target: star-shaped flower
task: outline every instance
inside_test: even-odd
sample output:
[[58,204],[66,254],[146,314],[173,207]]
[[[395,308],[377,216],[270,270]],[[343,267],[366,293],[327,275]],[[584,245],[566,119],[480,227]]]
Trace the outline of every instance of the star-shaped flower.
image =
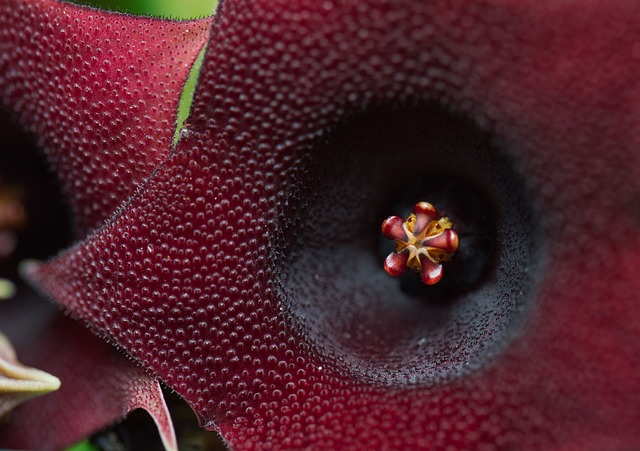
[[[122,15],[55,1],[9,0],[0,3],[0,95],[2,106],[13,110],[13,117],[38,139],[51,167],[56,170],[73,215],[73,224],[77,237],[84,238],[89,231],[100,226],[136,189],[171,151],[178,98],[193,62],[204,43],[210,20],[179,22]],[[0,308],[1,328],[11,329],[19,360],[57,375],[62,383],[60,390],[24,404],[5,416],[0,427],[0,447],[15,449],[61,448],[121,418],[133,408],[144,407],[155,417],[168,448],[176,448],[175,439],[157,379],[88,331],[37,302],[33,293],[21,288],[17,299],[6,301]],[[0,116],[0,179],[19,185],[28,185],[36,177],[24,169],[25,161],[36,167],[25,139],[15,132],[16,124],[3,112]],[[47,205],[48,187],[37,186],[29,192],[30,224],[40,221],[44,225],[35,239],[30,229],[18,244],[30,250],[30,241],[45,243],[51,240],[60,221],[49,216],[63,213]],[[8,219],[16,208],[7,200],[2,211]],[[17,264],[4,255],[6,267]],[[1,226],[12,225],[14,218]]]
[[[76,212],[105,212],[106,222],[83,221],[94,232],[54,259],[27,272],[30,278],[69,312],[130,355],[189,402],[205,427],[218,430],[233,448],[624,449],[639,444],[640,316],[639,124],[640,82],[637,73],[640,9],[635,2],[573,1],[303,1],[226,0],[214,19],[188,129],[176,148],[148,161],[149,170],[130,183],[127,169],[138,156],[109,149],[97,162],[83,145],[88,133],[107,121],[126,144],[126,126],[114,112],[129,111],[129,95],[122,95],[121,111],[109,103],[110,95],[127,91],[96,74],[76,77],[79,89],[58,93],[42,84],[68,73],[59,69],[77,48],[47,48],[56,58],[39,58],[18,30],[40,23],[41,9],[61,7],[51,0],[10,1],[0,12],[4,60],[0,64],[0,93],[30,129],[69,163],[54,165],[62,180],[82,179],[83,191],[123,194],[106,207],[94,199]],[[407,197],[431,200],[455,219],[461,245],[439,285],[419,289],[439,289],[451,275],[456,282],[433,295],[396,283],[380,269],[379,225],[389,208],[404,209]],[[73,110],[92,124],[65,142],[43,118],[67,119],[41,97],[75,99]],[[100,109],[77,103],[88,83],[105,94]],[[153,101],[138,103],[151,109],[133,115],[145,144],[144,128],[153,118]],[[162,42],[158,24],[144,23],[143,41]],[[74,29],[73,21],[41,27],[55,37]],[[130,37],[112,37],[115,61],[126,51]],[[89,36],[110,26],[106,18],[85,30]],[[77,200],[81,189],[68,182],[67,195]],[[44,69],[29,80],[32,66]],[[134,139],[130,149],[148,148]]]

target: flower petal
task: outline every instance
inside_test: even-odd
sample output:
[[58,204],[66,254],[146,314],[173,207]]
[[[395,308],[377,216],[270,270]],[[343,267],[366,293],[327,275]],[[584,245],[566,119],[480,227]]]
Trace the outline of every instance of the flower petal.
[[4,303],[0,309],[0,322],[6,327],[24,322],[16,309],[9,308],[8,302],[22,302],[30,309],[26,316],[43,316],[36,321],[41,327],[36,335],[29,336],[22,328],[16,346],[23,360],[43,368],[59,377],[62,382],[59,390],[20,405],[6,415],[0,423],[0,447],[4,449],[61,449],[121,419],[130,411],[137,408],[145,408],[155,420],[167,449],[177,449],[171,421],[157,380],[102,340],[71,319],[60,316],[56,310],[43,305],[44,301],[21,297]]
[[[156,372],[193,405],[207,427],[219,428],[229,443],[238,448],[282,447],[479,449],[495,447],[521,449],[625,449],[639,444],[640,322],[637,294],[640,290],[639,152],[640,128],[637,119],[640,91],[636,60],[640,13],[636,2],[568,1],[393,2],[366,0],[355,2],[224,1],[205,61],[188,136],[121,215],[88,240],[31,275],[67,309],[86,320]],[[518,291],[498,294],[519,306],[530,306],[516,337],[496,359],[435,382],[413,379],[415,367],[404,368],[405,380],[375,378],[366,364],[351,372],[323,346],[353,336],[309,336],[305,317],[290,314],[295,304],[314,301],[305,284],[283,279],[281,237],[292,224],[286,204],[297,197],[313,171],[305,165],[320,153],[315,144],[345,117],[389,99],[398,103],[436,101],[492,130],[526,178],[544,233],[538,244],[550,259],[526,269],[533,274],[532,301]],[[339,288],[355,280],[364,291],[392,282],[357,264],[345,279],[333,270],[346,256],[328,253],[321,293],[326,318],[341,319],[334,309],[354,299],[355,293]],[[371,187],[360,181],[335,197],[335,204],[367,197]],[[496,325],[484,321],[457,355],[473,350]],[[389,318],[407,308],[404,298],[390,301]],[[388,338],[368,329],[377,341],[365,350],[363,360]],[[349,311],[354,331],[370,310]],[[299,273],[319,260],[299,258]],[[293,285],[291,296],[281,288],[285,282]],[[494,277],[509,279],[509,268]],[[385,318],[375,317],[369,324],[380,324]],[[476,158],[491,158],[479,149]]]
[[210,19],[180,22],[139,17],[102,11],[54,0],[6,0],[0,6],[0,95],[3,104],[16,112],[21,123],[37,136],[59,178],[72,208],[77,226],[81,234],[101,224],[128,198],[171,149],[180,94],[192,64],[205,41]]

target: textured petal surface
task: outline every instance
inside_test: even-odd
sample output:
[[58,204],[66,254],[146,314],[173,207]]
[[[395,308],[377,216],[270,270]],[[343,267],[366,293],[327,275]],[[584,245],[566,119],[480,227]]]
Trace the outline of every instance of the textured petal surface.
[[[69,445],[122,418],[130,411],[137,408],[145,408],[154,418],[168,449],[176,449],[172,425],[157,381],[105,342],[96,337],[73,320],[59,316],[55,310],[43,315],[41,310],[37,321],[40,326],[38,333],[28,338],[23,332],[16,345],[24,361],[43,368],[59,377],[62,383],[58,391],[22,404],[6,415],[0,423],[0,446],[4,449],[58,449]],[[21,320],[17,314],[11,314],[11,310],[3,309],[2,324]],[[28,303],[29,307],[36,308],[41,301]]]
[[[75,315],[81,316],[154,371],[194,406],[206,426],[219,428],[230,443],[239,448],[302,447],[513,449],[626,449],[639,444],[640,331],[640,240],[639,193],[640,144],[638,60],[640,9],[635,2],[574,1],[388,2],[257,1],[226,1],[219,11],[187,137],[122,214],[104,229],[31,276]],[[363,222],[376,209],[377,179],[361,169],[372,156],[366,146],[335,155],[323,144],[346,119],[381,102],[395,114],[402,105],[433,101],[472,120],[493,135],[524,177],[542,230],[534,244],[544,257],[526,266],[530,287],[510,286],[516,264],[495,273],[503,287],[486,312],[479,303],[460,348],[451,344],[444,354],[430,354],[430,341],[402,335],[406,330],[426,331],[413,321],[448,322],[445,308],[435,306],[426,315],[398,290],[381,270],[370,235],[359,241],[355,232],[378,227],[387,213]],[[502,298],[521,300],[522,319],[515,338],[504,346],[479,366],[473,358],[504,316]],[[355,141],[372,144],[379,127],[349,127]],[[433,340],[454,343],[462,326],[455,324]],[[501,244],[503,255],[516,252],[513,242],[523,239],[516,234]],[[487,157],[480,146],[458,165]],[[334,184],[342,172],[355,175],[351,184]],[[384,161],[393,163],[399,147],[388,147]],[[325,188],[319,197],[308,186]],[[451,153],[459,133],[451,133]],[[379,165],[395,177],[393,166]],[[449,359],[462,364],[450,371]],[[395,163],[404,168],[414,160]],[[504,215],[516,216],[518,206]]]
[[153,419],[160,433],[161,439],[166,451],[178,451],[178,445],[173,423],[158,380],[144,373],[140,367],[133,370],[130,368],[126,374],[131,378],[125,386],[128,388],[127,413],[134,409],[141,408],[147,411]]
[[[115,14],[55,1],[4,1],[0,7],[0,96],[3,106],[13,109],[19,121],[36,136],[61,180],[74,214],[77,230],[81,234],[99,225],[129,197],[160,160],[166,158],[171,148],[179,96],[192,63],[205,41],[210,19],[186,22],[176,22]],[[20,408],[3,425],[2,446],[31,449],[57,448],[69,444],[122,417],[133,408],[143,407],[153,415],[168,449],[176,449],[175,435],[157,382],[106,344],[67,320],[58,319],[71,328],[50,327],[37,339],[23,345],[25,355],[51,368],[64,379],[63,390],[55,396]],[[34,323],[28,322],[20,333],[24,335]],[[86,352],[85,361],[75,361]],[[36,430],[33,424],[47,424]],[[2,321],[11,323],[11,314]]]
[[167,156],[172,146],[179,97],[192,64],[205,41],[210,19],[182,22],[137,17],[100,11],[54,0],[6,0],[0,6],[0,94],[3,104],[17,112],[20,121],[37,136],[59,178],[71,204],[79,232],[83,233],[102,223],[128,198],[159,162]]

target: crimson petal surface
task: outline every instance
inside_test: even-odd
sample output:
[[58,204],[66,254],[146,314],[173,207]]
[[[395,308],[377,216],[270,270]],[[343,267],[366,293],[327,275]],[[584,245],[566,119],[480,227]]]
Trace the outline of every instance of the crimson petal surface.
[[6,0],[0,6],[0,93],[2,104],[16,112],[21,123],[35,135],[61,181],[72,208],[78,231],[84,233],[101,224],[133,193],[135,189],[168,154],[172,146],[179,97],[194,60],[205,41],[210,19],[180,22],[131,16],[92,9],[54,0]]
[[[624,449],[638,445],[640,357],[640,293],[639,128],[640,85],[637,74],[640,10],[636,2],[573,1],[341,2],[225,1],[217,16],[186,138],[121,215],[98,233],[31,275],[72,313],[85,319],[145,364],[190,402],[206,426],[217,429],[236,448],[305,447],[532,449]],[[308,181],[304,164],[321,153],[317,144],[346,118],[382,101],[396,104],[433,101],[468,117],[498,138],[523,173],[540,219],[542,262],[533,271],[533,299],[519,333],[495,359],[445,380],[378,379],[350,369],[350,358],[334,359],[323,344],[333,337],[309,334],[308,319],[295,313],[295,302],[324,302],[326,316],[345,301],[332,299],[338,284],[355,283],[365,294],[382,280],[357,262],[358,253],[347,245],[350,275],[318,276],[313,296],[300,300],[282,291],[282,275],[288,271],[281,244],[297,234],[287,200]],[[308,244],[311,249],[339,236],[360,218],[332,218],[317,225]],[[298,258],[295,272],[313,271],[321,262]],[[343,254],[327,257],[327,275],[345,259]],[[337,206],[361,187],[348,185],[346,196],[334,198]]]

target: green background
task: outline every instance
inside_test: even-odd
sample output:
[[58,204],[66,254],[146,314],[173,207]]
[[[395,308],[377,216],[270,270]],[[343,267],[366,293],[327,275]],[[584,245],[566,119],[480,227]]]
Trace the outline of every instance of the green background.
[[203,17],[211,15],[217,3],[217,0],[74,0],[73,3],[88,5],[103,9],[107,9],[141,15],[149,15],[165,17],[186,19]]

